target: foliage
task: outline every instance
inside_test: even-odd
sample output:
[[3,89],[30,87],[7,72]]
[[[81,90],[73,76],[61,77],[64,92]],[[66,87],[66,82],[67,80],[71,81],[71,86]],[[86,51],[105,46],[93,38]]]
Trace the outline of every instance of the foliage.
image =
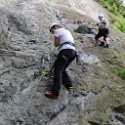
[[[112,71],[113,73],[125,80],[125,65],[121,65],[123,66],[117,67],[117,69],[113,68]],[[125,54],[120,51],[116,51],[120,54],[119,55],[124,62],[125,60]]]
[[98,0],[100,4],[104,5],[102,6],[109,10],[112,14],[111,13],[112,22],[111,26],[116,28],[123,32],[124,34],[125,32],[125,6],[123,6],[123,0]]
[[125,68],[123,69],[122,70],[118,72],[118,76],[119,76],[123,79],[125,80]]
[[121,22],[116,25],[118,29],[125,33],[125,23],[123,22]]

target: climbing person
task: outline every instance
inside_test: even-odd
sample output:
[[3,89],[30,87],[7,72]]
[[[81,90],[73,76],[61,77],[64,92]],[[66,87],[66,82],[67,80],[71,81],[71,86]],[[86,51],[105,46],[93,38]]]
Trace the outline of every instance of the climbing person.
[[[103,15],[101,13],[98,17],[100,21],[101,22],[95,23],[91,23],[92,25],[97,26],[98,26],[98,33],[95,37],[95,40],[98,42],[96,43],[100,43],[99,46],[103,46],[105,48],[109,48],[109,29],[108,29],[106,20],[105,20]],[[100,38],[103,36],[104,41],[103,42]]]
[[54,33],[54,45],[55,47],[59,47],[59,52],[57,58],[55,62],[54,73],[54,83],[53,87],[50,91],[46,91],[45,95],[50,98],[58,98],[60,94],[61,85],[63,84],[68,91],[73,90],[73,87],[72,82],[69,76],[66,71],[66,69],[69,65],[75,58],[76,54],[75,48],[74,41],[73,37],[70,32],[59,24],[57,23],[54,23],[50,24],[50,31],[53,35]]

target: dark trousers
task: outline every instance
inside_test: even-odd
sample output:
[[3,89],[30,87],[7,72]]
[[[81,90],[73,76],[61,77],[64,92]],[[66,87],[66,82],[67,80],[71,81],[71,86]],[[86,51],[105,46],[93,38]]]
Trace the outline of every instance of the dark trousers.
[[56,61],[55,61],[54,76],[54,85],[52,91],[55,95],[59,96],[62,83],[64,84],[68,87],[72,87],[72,82],[66,71],[66,69],[69,65],[75,58],[76,54],[76,51],[71,49],[63,49],[65,50],[61,50],[57,57]]
[[109,33],[109,29],[107,28],[102,28],[104,29],[100,29],[98,33],[95,37],[96,40],[101,37],[102,37],[102,35],[105,42],[107,37],[108,38]]

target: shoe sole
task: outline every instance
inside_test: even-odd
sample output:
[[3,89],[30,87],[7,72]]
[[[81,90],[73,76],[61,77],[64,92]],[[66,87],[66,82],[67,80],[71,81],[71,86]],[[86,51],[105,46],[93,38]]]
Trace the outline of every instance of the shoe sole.
[[52,97],[45,94],[46,97],[53,99],[58,99],[60,97]]

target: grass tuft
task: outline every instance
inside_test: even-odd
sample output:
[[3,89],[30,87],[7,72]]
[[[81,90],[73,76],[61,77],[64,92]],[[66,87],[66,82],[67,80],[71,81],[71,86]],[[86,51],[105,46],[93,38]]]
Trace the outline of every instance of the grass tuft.
[[122,32],[125,33],[125,6],[123,6],[123,1],[121,0],[98,0],[100,4],[102,4],[103,7],[107,9],[107,10],[111,12],[111,17],[112,19],[111,26],[118,29]]

